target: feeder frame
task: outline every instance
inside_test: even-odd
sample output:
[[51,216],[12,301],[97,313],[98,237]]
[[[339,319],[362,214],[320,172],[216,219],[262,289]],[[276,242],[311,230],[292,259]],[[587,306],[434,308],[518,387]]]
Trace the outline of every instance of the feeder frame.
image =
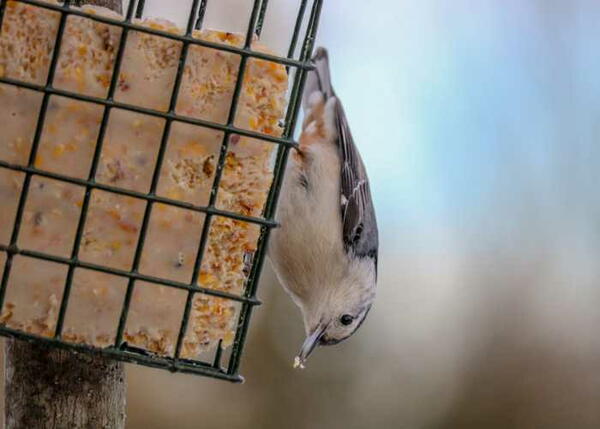
[[[0,325],[0,335],[82,352],[100,354],[114,359],[178,372],[202,375],[237,382],[244,381],[238,370],[253,307],[261,303],[256,296],[258,282],[266,254],[269,233],[277,224],[274,218],[277,202],[290,149],[299,146],[293,138],[307,72],[313,69],[311,58],[323,1],[319,0],[305,0],[300,1],[287,57],[252,51],[251,46],[253,35],[261,36],[269,0],[254,0],[243,48],[192,38],[193,29],[201,29],[208,0],[193,0],[184,36],[136,24],[132,18],[143,18],[145,0],[131,0],[123,20],[88,13],[71,7],[75,2],[65,0],[63,4],[52,4],[37,0],[12,0],[18,2],[61,13],[46,83],[41,85],[0,76],[0,83],[40,92],[43,96],[27,165],[20,165],[0,160],[0,167],[25,174],[9,245],[0,245],[0,252],[6,252],[6,263],[0,269],[0,310],[3,306],[14,256],[19,255],[69,266],[53,338],[45,337]],[[100,183],[95,181],[110,113],[115,108],[165,119],[165,123],[149,192],[142,193]],[[88,178],[82,179],[39,169],[34,164],[40,142],[50,96],[60,96],[105,106]],[[104,99],[55,88],[53,82],[68,15],[78,16],[122,28],[107,95]],[[174,121],[222,131],[224,135],[208,205],[200,206],[159,196],[156,192],[171,127]],[[67,258],[19,248],[17,242],[30,184],[34,175],[86,187],[71,256]],[[89,207],[92,190],[100,190],[144,200],[146,205],[131,269],[123,270],[81,261],[78,256]],[[116,101],[114,97],[129,31],[145,33],[181,42],[182,47],[168,110],[164,112]],[[115,340],[112,346],[104,348],[67,342],[61,338],[75,268],[88,269],[127,278],[128,282]],[[141,274],[138,270],[154,203],[164,204],[204,214],[205,218],[191,282],[184,283]],[[232,133],[278,145],[273,172],[273,180],[261,217],[247,216],[218,209],[215,205],[229,140]],[[183,116],[175,112],[188,52],[192,44],[240,55],[240,61],[237,79],[227,120],[224,124]],[[123,339],[130,304],[136,280],[186,290],[187,297],[173,357],[159,356],[127,344]],[[220,216],[260,225],[261,232],[242,296],[198,286],[197,282],[213,216]],[[289,98],[282,137],[278,137],[238,128],[234,123],[248,58],[256,58],[283,65],[295,71]],[[222,346],[218,345],[212,363],[179,357],[188,323],[194,295],[198,293],[223,298],[241,303],[236,332],[227,364],[222,363]],[[297,45],[307,15],[305,35],[296,60]],[[8,1],[0,0],[0,29]]]

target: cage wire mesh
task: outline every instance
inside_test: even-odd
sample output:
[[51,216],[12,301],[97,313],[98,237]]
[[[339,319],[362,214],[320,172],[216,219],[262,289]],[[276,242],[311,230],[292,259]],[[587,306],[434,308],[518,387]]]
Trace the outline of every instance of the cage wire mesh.
[[[24,163],[9,162],[0,158],[0,170],[19,172],[23,177],[9,240],[4,244],[0,239],[0,264],[3,260],[0,293],[0,308],[5,311],[7,289],[14,272],[16,258],[27,257],[39,264],[54,264],[67,270],[52,336],[39,335],[2,324],[0,334],[68,349],[102,354],[116,359],[174,371],[198,374],[234,381],[242,381],[238,370],[253,306],[261,304],[255,295],[265,255],[269,232],[275,226],[274,213],[289,150],[297,145],[293,138],[306,74],[311,68],[310,60],[323,0],[301,0],[298,5],[287,57],[252,50],[253,37],[261,35],[269,0],[254,0],[242,47],[194,38],[193,31],[201,28],[208,0],[193,0],[184,35],[142,25],[136,19],[144,16],[144,0],[130,1],[123,19],[88,12],[76,7],[78,2],[53,3],[34,0],[2,0],[0,4],[0,27],[5,19],[7,7],[19,3],[59,13],[59,20],[45,84],[38,84],[12,78],[0,73],[0,83],[41,93],[41,102],[29,152]],[[117,109],[165,120],[148,192],[127,189],[98,181],[97,176],[111,112]],[[104,98],[56,87],[54,81],[68,16],[80,17],[121,29],[107,92]],[[207,205],[198,205],[160,195],[157,191],[171,131],[175,124],[188,124],[222,132],[222,141]],[[35,164],[51,100],[55,96],[91,103],[103,110],[89,170],[84,178],[75,177],[63,171],[49,171]],[[121,101],[115,97],[128,36],[134,31],[182,43],[168,108],[163,111]],[[80,253],[93,192],[103,192],[144,201],[145,206],[130,269],[118,269],[107,265],[82,260]],[[69,257],[59,256],[18,245],[25,210],[34,180],[51,180],[78,186],[84,191]],[[141,257],[149,230],[153,208],[159,204],[205,215],[190,283],[140,273]],[[182,115],[176,108],[189,51],[195,45],[239,55],[239,65],[232,99],[225,124]],[[272,177],[261,218],[223,210],[216,204],[231,135],[246,136],[277,146]],[[114,339],[109,346],[101,347],[68,341],[64,337],[65,318],[69,307],[77,304],[72,302],[73,280],[80,270],[114,275],[126,284]],[[238,295],[203,286],[199,283],[200,271],[208,240],[211,221],[214,217],[229,218],[260,226],[260,233],[248,272],[242,294]],[[176,289],[186,294],[173,356],[162,356],[129,344],[124,337],[135,288],[150,286]],[[252,59],[260,59],[284,66],[291,83],[281,136],[248,130],[234,124],[248,62]],[[234,338],[230,349],[225,352],[220,342],[209,359],[193,359],[182,356],[182,347],[189,323],[194,296],[203,295],[234,301],[239,307]]]

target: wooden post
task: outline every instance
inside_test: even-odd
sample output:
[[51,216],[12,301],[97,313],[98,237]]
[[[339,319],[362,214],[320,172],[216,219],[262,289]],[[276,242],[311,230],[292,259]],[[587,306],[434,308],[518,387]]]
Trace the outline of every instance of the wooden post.
[[6,341],[5,392],[6,429],[54,429],[63,428],[67,429],[102,428],[119,429],[125,427],[126,382],[122,363],[99,356],[86,354],[79,354],[42,345],[10,339]]
[[[126,383],[123,363],[95,355],[79,354],[42,345],[7,338],[5,347],[5,429],[76,429],[99,428],[121,429],[125,428]],[[122,14],[122,0],[83,0],[81,4],[91,4],[105,7]]]

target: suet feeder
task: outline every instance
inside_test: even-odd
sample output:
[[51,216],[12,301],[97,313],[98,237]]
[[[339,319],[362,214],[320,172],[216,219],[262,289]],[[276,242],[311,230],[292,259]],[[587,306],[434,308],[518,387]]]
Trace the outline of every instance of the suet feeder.
[[270,230],[275,227],[274,214],[289,150],[297,145],[293,138],[305,79],[308,71],[321,8],[322,0],[300,0],[286,58],[272,53],[258,42],[267,10],[268,0],[254,0],[246,33],[241,35],[201,29],[208,1],[194,0],[184,31],[165,21],[144,19],[144,0],[131,1],[123,17],[66,1],[2,0],[0,6],[1,42],[0,63],[0,118],[3,130],[0,140],[0,335],[165,369],[241,382],[238,370],[253,307],[259,304],[256,293]]

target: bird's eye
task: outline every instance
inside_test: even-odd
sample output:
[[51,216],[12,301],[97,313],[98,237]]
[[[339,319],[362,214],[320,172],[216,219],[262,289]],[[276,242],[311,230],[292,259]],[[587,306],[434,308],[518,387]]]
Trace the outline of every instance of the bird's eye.
[[340,321],[341,324],[347,326],[353,323],[354,317],[348,314],[345,314],[341,316]]

